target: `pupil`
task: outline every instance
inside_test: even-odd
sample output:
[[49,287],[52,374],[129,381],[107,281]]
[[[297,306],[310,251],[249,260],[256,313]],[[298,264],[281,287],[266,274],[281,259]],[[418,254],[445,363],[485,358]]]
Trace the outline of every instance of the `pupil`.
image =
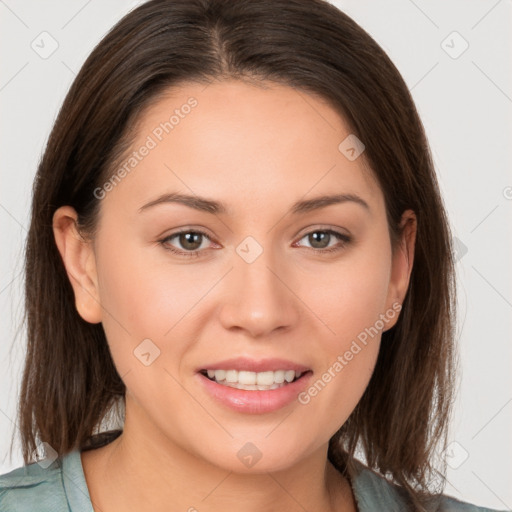
[[[330,233],[320,231],[318,232],[314,232],[313,234],[309,235],[309,240],[311,244],[314,248],[324,248],[328,246],[330,239]],[[314,245],[314,243],[318,242],[320,239],[320,247]]]
[[182,233],[180,236],[180,242],[182,246],[182,247],[193,250],[198,248],[201,244],[199,240],[202,235],[199,233]]

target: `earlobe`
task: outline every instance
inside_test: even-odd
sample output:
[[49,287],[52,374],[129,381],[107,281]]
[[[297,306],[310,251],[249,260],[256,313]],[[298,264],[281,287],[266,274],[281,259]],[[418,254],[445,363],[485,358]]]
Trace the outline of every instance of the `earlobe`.
[[77,228],[77,213],[71,206],[63,206],[56,210],[53,217],[53,230],[55,241],[74,292],[77,311],[84,320],[91,323],[98,323],[102,321],[97,277],[95,256],[91,242],[84,239],[80,234]]
[[[400,225],[400,239],[399,244],[393,254],[392,268],[391,277],[388,289],[387,308],[395,309],[397,304],[402,305],[405,299],[409,285],[414,260],[417,226],[417,219],[415,213],[411,210],[407,210],[403,213]],[[398,318],[398,314],[392,324],[388,325],[387,330],[394,326]]]

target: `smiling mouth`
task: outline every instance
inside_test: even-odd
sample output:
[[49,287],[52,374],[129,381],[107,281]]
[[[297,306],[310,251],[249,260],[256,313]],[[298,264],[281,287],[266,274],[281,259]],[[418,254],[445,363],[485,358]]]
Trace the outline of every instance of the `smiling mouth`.
[[217,383],[217,384],[242,390],[259,391],[263,391],[277,389],[288,385],[298,380],[311,371],[280,370],[260,372],[229,370],[222,370],[204,369],[199,372],[208,379]]

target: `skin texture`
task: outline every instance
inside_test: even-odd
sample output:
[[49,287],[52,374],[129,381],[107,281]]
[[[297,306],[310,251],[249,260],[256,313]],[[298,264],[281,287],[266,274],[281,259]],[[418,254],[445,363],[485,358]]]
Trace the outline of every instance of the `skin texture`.
[[[95,511],[140,510],[260,511],[287,510],[357,510],[349,484],[327,460],[328,441],[353,411],[370,379],[380,347],[380,332],[305,406],[297,401],[269,414],[247,414],[226,408],[203,390],[195,370],[205,363],[240,356],[256,359],[284,358],[311,368],[314,382],[346,351],[361,332],[404,300],[413,263],[416,224],[413,211],[404,212],[402,241],[393,258],[382,191],[363,167],[362,157],[350,162],[337,148],[350,132],[340,116],[321,99],[289,87],[267,83],[264,88],[233,81],[203,85],[189,83],[173,89],[145,112],[138,127],[134,150],[142,146],[154,129],[192,96],[199,102],[102,200],[99,228],[93,241],[82,239],[76,230],[74,209],[66,205],[54,213],[55,239],[73,287],[79,314],[88,322],[102,322],[116,366],[127,387],[125,432],[108,446],[81,454]],[[165,203],[139,211],[141,207],[164,193],[172,192],[202,196],[225,203],[227,212],[215,215],[175,203]],[[331,193],[356,193],[368,203],[369,210],[351,201],[296,215],[287,213],[293,202]],[[200,256],[189,258],[171,253],[166,247],[187,252],[179,237],[159,242],[182,228],[201,229],[209,234],[196,242]],[[137,345],[149,337],[161,353],[148,367],[133,355]],[[249,235],[264,249],[256,260],[248,264],[235,249]],[[263,456],[251,469],[242,464],[236,453],[248,442],[255,444]],[[322,244],[309,234],[330,228],[353,238],[344,245],[334,236]],[[323,255],[313,251],[328,246],[341,250]],[[390,329],[399,317],[397,313],[382,329]]]

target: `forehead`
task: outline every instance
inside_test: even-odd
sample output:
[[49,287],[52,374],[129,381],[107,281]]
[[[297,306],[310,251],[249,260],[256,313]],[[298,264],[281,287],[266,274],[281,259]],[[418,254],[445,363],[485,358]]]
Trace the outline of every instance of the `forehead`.
[[131,150],[139,155],[132,156],[132,166],[124,164],[128,174],[111,196],[128,195],[137,209],[158,194],[177,192],[212,197],[228,206],[228,212],[238,208],[266,208],[294,202],[301,198],[334,192],[363,195],[371,202],[382,202],[381,192],[370,171],[365,169],[363,158],[350,161],[338,147],[350,134],[350,130],[340,115],[321,98],[288,86],[265,82],[258,86],[238,81],[204,84],[190,83],[169,89],[146,109],[138,121]]

